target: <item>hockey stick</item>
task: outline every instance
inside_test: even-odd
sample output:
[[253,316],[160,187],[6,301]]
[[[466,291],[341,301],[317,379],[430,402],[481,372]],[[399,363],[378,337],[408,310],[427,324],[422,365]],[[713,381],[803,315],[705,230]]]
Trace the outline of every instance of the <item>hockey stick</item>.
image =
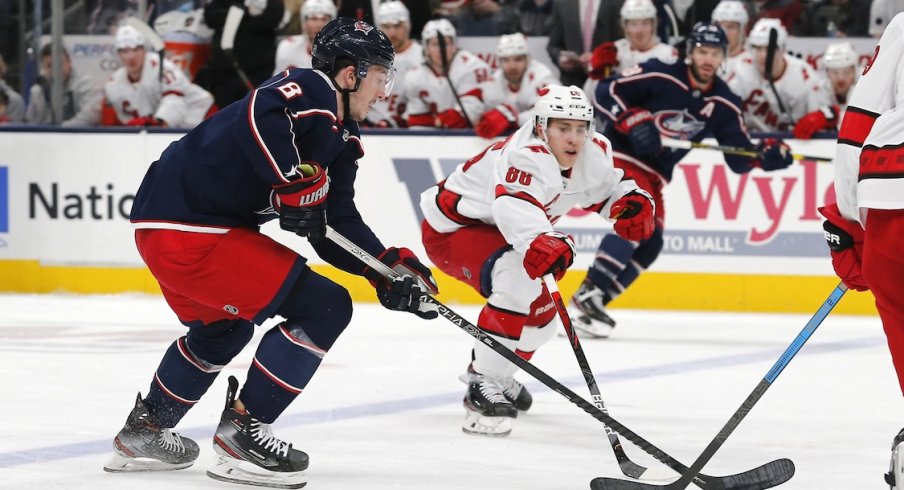
[[124,20],[124,24],[132,26],[142,34],[151,46],[153,50],[157,52],[159,56],[159,79],[162,87],[165,80],[164,73],[165,46],[164,42],[157,32],[146,23],[136,17],[129,17]]
[[255,87],[241,67],[233,52],[234,44],[237,31],[243,19],[245,11],[236,5],[232,5],[229,9],[225,20],[221,37],[220,44],[221,49],[226,57],[232,61],[232,66],[235,71],[248,90],[253,90]]
[[445,38],[442,33],[438,32],[437,35],[437,40],[439,49],[443,74],[456,101],[469,128],[473,128],[473,125],[457,92],[450,78],[450,69],[449,62],[447,59],[447,48]]
[[[573,325],[553,275],[548,274],[543,277],[543,281],[553,301],[585,380],[595,406],[602,412],[608,414],[597,383],[580,343],[577,333],[573,329]],[[671,480],[675,475],[670,472],[655,472],[632,461],[625,452],[617,434],[608,426],[604,425],[605,431],[620,468],[626,476],[639,479],[646,475],[646,479],[655,480]]]
[[776,98],[783,116],[786,121],[793,126],[793,122],[774,84],[773,64],[777,49],[777,43],[778,31],[772,27],[770,30],[765,63],[765,74],[772,91]]
[[760,382],[734,413],[724,426],[682,477],[673,483],[666,485],[653,485],[603,477],[595,479],[591,482],[591,490],[647,490],[656,489],[679,490],[684,489],[694,480],[696,475],[714,455],[730,435],[751,410],[788,364],[799,351],[840,300],[848,289],[843,283],[839,283],[825,301]]
[[[672,139],[663,137],[662,142],[663,146],[678,149],[698,149],[720,151],[726,154],[745,156],[752,158],[761,158],[762,154],[753,147],[742,147],[715,145],[699,142]],[[820,162],[832,162],[834,158],[823,157],[793,153],[791,157],[795,160],[806,160]]]
[[[575,393],[501,344],[478,327],[459,315],[432,296],[424,295],[422,301],[436,306],[439,314],[506,359],[601,422],[607,425],[643,450],[679,473],[685,473],[688,468]],[[788,458],[770,462],[757,468],[733,475],[719,477],[697,474],[693,477],[695,484],[707,490],[769,488],[784,483],[794,475],[794,464]],[[399,277],[398,273],[337,232],[332,227],[327,226],[326,237],[374,270],[387,277],[392,278]]]

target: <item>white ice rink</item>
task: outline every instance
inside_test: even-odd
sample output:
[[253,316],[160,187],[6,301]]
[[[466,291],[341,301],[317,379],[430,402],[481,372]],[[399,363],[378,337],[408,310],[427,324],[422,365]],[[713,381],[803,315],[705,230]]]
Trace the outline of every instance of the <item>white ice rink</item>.
[[[442,319],[426,323],[410,315],[385,311],[377,305],[358,305],[352,324],[332,349],[312,382],[274,426],[275,433],[311,456],[307,489],[320,490],[455,489],[587,489],[593,477],[620,475],[600,422],[521,372],[518,376],[534,394],[534,408],[517,419],[511,437],[500,439],[467,436],[461,432],[463,384],[456,378],[466,367],[472,338]],[[247,349],[238,356],[177,429],[198,441],[202,449],[198,462],[188,470],[155,474],[109,474],[102,471],[113,437],[127,417],[137,391],[146,391],[154,369],[168,345],[184,331],[160,296],[0,295],[0,489],[250,489],[213,480],[204,474],[213,457],[210,439],[224,402],[226,377],[234,373],[242,382],[262,328]],[[830,316],[704,470],[713,475],[736,473],[785,456],[797,466],[796,476],[780,488],[818,490],[883,489],[891,440],[904,423],[901,397],[878,318]],[[612,339],[583,343],[612,416],[689,466],[803,327],[811,315],[754,315],[612,310],[619,323]],[[536,365],[583,396],[589,397],[572,352],[563,338],[557,337],[533,358]],[[630,458],[651,467],[660,464],[623,439]],[[477,307],[450,305],[469,319],[476,318]],[[814,312],[826,298],[812,298]]]

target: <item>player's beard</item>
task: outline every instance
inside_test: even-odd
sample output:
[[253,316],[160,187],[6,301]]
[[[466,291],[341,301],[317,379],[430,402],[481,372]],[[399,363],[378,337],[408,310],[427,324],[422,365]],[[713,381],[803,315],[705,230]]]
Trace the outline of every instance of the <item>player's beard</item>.
[[718,67],[713,68],[712,73],[706,80],[699,71],[696,64],[692,63],[691,62],[690,67],[691,72],[696,82],[704,85],[709,84],[715,77],[718,71]]

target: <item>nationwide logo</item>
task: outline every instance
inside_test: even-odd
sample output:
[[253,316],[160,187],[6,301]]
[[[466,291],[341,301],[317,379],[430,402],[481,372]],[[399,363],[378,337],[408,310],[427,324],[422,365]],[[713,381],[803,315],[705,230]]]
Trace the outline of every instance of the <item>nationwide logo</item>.
[[[8,167],[0,166],[0,234],[5,234],[9,232],[9,190]],[[0,247],[5,247],[6,243],[1,236],[0,239]]]

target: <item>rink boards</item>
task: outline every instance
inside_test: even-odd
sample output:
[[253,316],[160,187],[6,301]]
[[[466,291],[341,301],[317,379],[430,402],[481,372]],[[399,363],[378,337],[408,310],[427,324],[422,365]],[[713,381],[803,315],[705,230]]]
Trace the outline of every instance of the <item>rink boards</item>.
[[[718,152],[694,150],[676,168],[672,183],[665,188],[666,216],[665,248],[656,263],[612,306],[639,308],[796,312],[812,311],[836,284],[816,207],[833,198],[833,165],[806,161],[780,172],[767,173],[757,170],[740,176],[731,172]],[[147,167],[178,134],[162,132],[33,132],[1,131],[0,140],[0,291],[101,293],[130,291],[159,292],[138,256],[127,217],[133,196]],[[359,163],[356,203],[365,219],[387,245],[407,246],[424,258],[420,240],[419,194],[487,145],[487,141],[470,135],[422,132],[413,134],[363,136],[366,155]],[[612,227],[599,216],[575,209],[556,226],[574,236],[580,254],[561,287],[567,294],[578,286],[601,238]],[[282,232],[273,221],[264,227],[265,232],[306,256],[316,271],[342,281],[359,301],[375,300],[368,283],[325,265],[302,240]],[[442,300],[476,302],[481,298],[451,279],[440,277]],[[789,141],[795,152],[819,156],[834,154],[833,140]],[[869,294],[849,295],[838,309],[851,313],[875,313]]]

